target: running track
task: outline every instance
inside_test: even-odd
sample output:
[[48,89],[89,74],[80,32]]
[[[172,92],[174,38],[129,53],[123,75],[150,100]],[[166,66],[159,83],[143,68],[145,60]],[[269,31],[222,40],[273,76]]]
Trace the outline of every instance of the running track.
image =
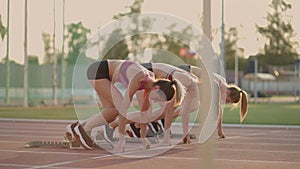
[[[227,137],[224,139],[216,139],[205,144],[194,143],[187,145],[177,145],[170,150],[162,154],[148,158],[131,158],[120,156],[101,150],[68,149],[43,147],[33,148],[23,148],[25,142],[33,140],[43,140],[60,141],[65,132],[66,122],[44,122],[38,121],[32,122],[8,120],[0,120],[0,168],[10,169],[25,168],[102,168],[113,169],[111,168],[125,169],[161,169],[173,169],[177,168],[182,169],[191,169],[196,168],[205,169],[209,168],[226,169],[299,169],[300,163],[300,127],[247,127],[225,126],[224,131]],[[166,147],[155,147],[146,151],[149,154],[166,149]],[[134,144],[135,154],[143,155],[145,152],[139,149],[140,145]],[[131,155],[127,151],[126,155]]]

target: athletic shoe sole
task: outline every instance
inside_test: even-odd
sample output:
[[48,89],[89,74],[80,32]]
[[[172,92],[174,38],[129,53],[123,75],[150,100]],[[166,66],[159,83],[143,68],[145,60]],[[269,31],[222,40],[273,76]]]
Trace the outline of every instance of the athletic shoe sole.
[[[93,149],[93,148],[92,144],[93,145],[92,141],[87,135],[81,126],[82,125],[77,125],[74,129],[75,133],[75,137],[79,140],[81,144],[84,148],[89,150]],[[91,143],[87,143],[87,141],[85,140],[89,139]],[[86,137],[86,139],[83,138]]]
[[70,124],[66,126],[66,131],[67,129],[66,134],[66,136],[69,141],[74,141],[75,137],[74,133],[75,133],[74,129],[78,124],[78,122],[76,122],[71,124]]

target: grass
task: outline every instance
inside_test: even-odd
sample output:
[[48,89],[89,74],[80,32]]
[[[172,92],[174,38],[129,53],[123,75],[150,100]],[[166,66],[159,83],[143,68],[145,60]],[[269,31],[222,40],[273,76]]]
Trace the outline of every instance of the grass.
[[[251,104],[249,105],[248,114],[246,118],[243,123],[246,124],[262,124],[283,125],[300,125],[300,104],[294,103],[272,103],[274,104],[268,103],[262,103],[260,104]],[[230,110],[230,106],[226,105],[224,112],[223,121],[225,123],[235,124],[239,123],[239,111],[238,109]]]
[[11,118],[30,119],[43,119],[62,120],[72,120],[77,118],[75,111],[73,107],[42,107],[38,108],[34,107],[27,108],[17,107],[4,107],[0,108],[0,118]]
[[[261,124],[284,125],[300,125],[300,104],[292,103],[261,103],[259,104],[250,104],[248,114],[246,118],[243,123],[246,124]],[[80,112],[78,117],[73,107],[42,107],[38,108],[4,107],[0,107],[0,118],[11,118],[34,119],[71,120],[81,119],[85,119],[93,114],[96,114],[100,111],[96,108],[90,108],[84,107],[76,109],[76,112]],[[231,105],[226,105],[224,110],[223,123],[232,124],[239,124],[239,108],[231,110]],[[195,112],[191,117],[192,122],[195,117]]]

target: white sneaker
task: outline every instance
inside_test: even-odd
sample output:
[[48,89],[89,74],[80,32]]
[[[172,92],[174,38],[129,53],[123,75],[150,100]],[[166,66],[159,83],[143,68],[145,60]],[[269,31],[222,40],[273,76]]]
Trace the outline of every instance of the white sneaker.
[[77,122],[70,124],[66,126],[66,136],[69,141],[74,141],[75,140],[74,129],[78,124],[78,120]]

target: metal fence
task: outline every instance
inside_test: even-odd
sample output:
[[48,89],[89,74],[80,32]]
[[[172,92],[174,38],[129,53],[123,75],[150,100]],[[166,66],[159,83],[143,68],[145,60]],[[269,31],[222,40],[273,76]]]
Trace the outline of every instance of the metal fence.
[[[39,65],[36,64],[28,66],[28,101],[30,105],[46,104],[50,104],[53,96],[53,86],[52,69],[53,69],[51,64],[47,64]],[[23,65],[15,64],[10,64],[10,77],[9,88],[6,87],[7,76],[6,71],[6,64],[0,64],[0,70],[1,74],[0,79],[0,106],[11,105],[23,105],[24,91],[23,85],[24,75]],[[64,78],[62,78],[62,73],[61,68],[58,64],[57,69],[57,99],[60,100],[58,104],[66,104],[72,102],[73,98],[72,89],[74,87],[72,83],[73,79],[74,65],[70,65],[66,66],[66,71]],[[82,96],[75,96],[78,97],[92,97],[93,93],[89,89],[89,85],[85,75],[87,65],[76,65],[77,72],[82,70],[82,73],[78,76],[84,76],[78,78],[82,81],[77,80],[76,89],[76,93]],[[6,102],[6,92],[8,89],[9,103]],[[62,89],[62,80],[66,83]]]

